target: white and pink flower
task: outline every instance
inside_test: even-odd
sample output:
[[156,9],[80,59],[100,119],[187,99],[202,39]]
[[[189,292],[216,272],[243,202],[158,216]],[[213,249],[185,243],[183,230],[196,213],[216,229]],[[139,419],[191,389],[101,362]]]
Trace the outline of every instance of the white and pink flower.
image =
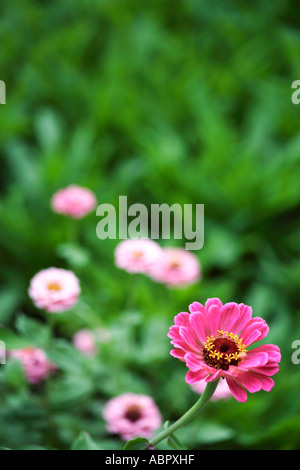
[[128,239],[120,242],[115,249],[115,262],[118,267],[125,270],[130,273],[148,273],[149,268],[154,264],[157,263],[162,255],[162,249],[157,243],[149,239]]
[[158,260],[149,267],[148,273],[153,280],[163,283],[170,287],[186,286],[194,283],[200,279],[201,273],[200,264],[198,258],[192,253],[182,248],[165,247],[162,251],[161,255]]
[[31,347],[19,349],[9,351],[9,356],[16,359],[20,361],[23,367],[25,374],[27,378],[28,382],[36,384],[48,378],[50,374],[56,370],[56,365],[50,361],[47,357],[45,352],[39,348]]
[[95,334],[91,330],[87,329],[82,329],[78,331],[77,331],[73,337],[72,341],[75,348],[82,353],[86,355],[93,355],[96,353],[97,349]]
[[57,213],[62,214],[68,216],[72,218],[79,219],[85,216],[92,211],[96,207],[97,201],[95,195],[90,189],[73,184],[65,188],[61,189],[54,194],[51,200],[51,205],[53,210]]
[[162,422],[161,415],[158,408],[151,397],[141,394],[125,393],[116,397],[115,397],[108,401],[103,411],[103,416],[107,424],[107,429],[110,433],[119,434],[122,439],[126,441],[135,437],[141,437],[150,438],[155,430],[161,426]]

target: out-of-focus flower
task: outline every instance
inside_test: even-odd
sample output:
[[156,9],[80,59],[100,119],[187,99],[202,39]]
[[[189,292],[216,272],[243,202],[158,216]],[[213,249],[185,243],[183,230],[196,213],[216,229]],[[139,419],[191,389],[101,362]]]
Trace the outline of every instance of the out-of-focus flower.
[[78,219],[84,217],[96,207],[97,201],[94,193],[90,189],[86,188],[76,185],[72,185],[61,189],[54,194],[51,200],[51,205],[53,210],[58,213],[66,215],[70,217]]
[[270,377],[278,372],[281,355],[278,346],[271,344],[262,345],[250,350],[248,348],[254,343],[261,340],[268,334],[269,328],[265,321],[259,317],[252,317],[252,307],[232,302],[224,304],[217,298],[207,299],[205,306],[198,302],[194,302],[189,306],[190,313],[182,312],[175,316],[173,326],[171,326],[168,334],[174,347],[170,354],[186,363],[189,370],[186,376],[186,382],[192,385],[201,380],[208,382],[214,381],[222,377],[226,379],[229,388],[234,397],[241,402],[247,402],[247,390],[251,393],[262,390],[269,391],[274,387],[274,380]]
[[150,266],[156,263],[162,255],[162,249],[157,243],[149,239],[128,239],[120,242],[115,249],[115,262],[118,267],[125,270],[130,273],[147,273]]
[[154,280],[165,284],[169,286],[184,286],[196,282],[200,277],[201,272],[200,268],[200,264],[197,257],[192,253],[182,248],[165,247],[162,251],[161,255],[157,262],[152,264],[149,269],[149,274]]
[[152,398],[146,395],[130,393],[125,393],[108,401],[103,411],[103,415],[107,425],[107,429],[110,433],[119,434],[123,440],[128,440],[138,436],[148,438],[152,436],[153,432],[161,426],[162,422],[159,410]]
[[112,338],[110,331],[103,327],[99,327],[94,330],[84,328],[77,331],[74,335],[72,340],[73,344],[76,349],[84,354],[89,355],[95,355],[97,351],[99,343],[105,343],[109,342]]
[[73,337],[73,343],[75,348],[84,354],[89,355],[94,355],[96,352],[97,348],[95,339],[95,335],[92,330],[86,329],[82,329],[78,331],[77,331]]
[[28,347],[26,348],[13,350],[9,352],[9,356],[13,358],[18,359],[22,364],[27,380],[31,383],[36,384],[46,379],[52,372],[56,370],[56,365],[49,361],[44,351],[38,348],[32,347]]
[[29,295],[37,307],[51,313],[58,312],[62,312],[70,309],[77,303],[80,292],[80,286],[79,281],[74,272],[59,268],[51,267],[37,273],[31,280],[29,288]]
[[95,335],[98,342],[102,343],[106,343],[111,341],[112,339],[112,335],[110,331],[107,328],[103,327],[97,327],[95,331]]
[[[215,401],[228,398],[232,396],[232,394],[230,390],[226,381],[227,380],[220,380],[214,393],[211,399],[213,401]],[[200,381],[195,383],[196,384],[191,385],[192,390],[197,393],[202,395],[206,387],[207,383],[203,380]]]

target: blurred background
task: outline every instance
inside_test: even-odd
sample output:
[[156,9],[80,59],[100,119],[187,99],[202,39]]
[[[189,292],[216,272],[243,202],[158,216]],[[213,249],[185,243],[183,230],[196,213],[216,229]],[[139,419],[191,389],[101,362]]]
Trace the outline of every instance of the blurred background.
[[[175,420],[199,398],[184,381],[186,366],[169,355],[170,345],[167,333],[175,315],[196,300],[204,303],[208,297],[219,297],[223,302],[234,301],[252,305],[255,315],[265,318],[271,329],[266,342],[278,344],[283,354],[273,391],[250,394],[245,405],[232,399],[210,403],[200,416],[177,434],[190,449],[297,449],[300,445],[300,365],[292,364],[292,342],[300,338],[299,310],[300,252],[299,204],[300,200],[300,107],[291,103],[291,83],[300,78],[300,35],[296,1],[248,1],[155,0],[141,2],[137,0],[21,0],[1,0],[1,20],[0,79],[6,83],[6,105],[0,105],[1,172],[0,229],[0,322],[8,349],[27,343],[44,349],[56,363],[60,372],[38,387],[28,384],[20,367],[14,361],[0,367],[0,446],[10,448],[49,448],[68,449],[81,431],[87,431],[101,449],[122,449],[121,439],[107,433],[102,415],[103,405],[112,397],[127,391],[152,395],[165,420]],[[202,267],[202,280],[184,289],[169,289],[141,275],[131,275],[115,267],[114,250],[119,240],[99,240],[96,235],[97,216],[93,213],[78,222],[53,213],[49,201],[56,190],[73,183],[91,188],[100,203],[118,204],[119,195],[128,195],[128,203],[205,204],[205,246],[196,253]],[[35,273],[52,265],[73,270],[80,280],[82,292],[79,304],[70,312],[54,316],[49,326],[49,315],[37,309],[28,296],[28,284]],[[79,328],[100,328],[109,333],[95,358],[85,357],[73,348],[71,338]],[[183,246],[179,240],[161,240],[159,244]]]

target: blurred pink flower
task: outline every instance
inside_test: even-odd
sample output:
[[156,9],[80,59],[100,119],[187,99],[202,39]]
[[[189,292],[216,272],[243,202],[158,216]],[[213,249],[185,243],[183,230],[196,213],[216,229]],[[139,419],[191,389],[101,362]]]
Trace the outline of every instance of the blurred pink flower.
[[162,250],[157,243],[149,239],[128,239],[120,242],[115,249],[115,262],[118,267],[125,270],[130,273],[147,273],[150,266],[158,261],[162,254]]
[[154,280],[165,284],[169,286],[182,286],[194,283],[195,282],[200,279],[201,270],[200,269],[200,264],[197,257],[192,253],[182,248],[167,247],[162,250],[162,254],[157,262],[152,264],[149,269],[149,274]]
[[96,346],[95,335],[92,330],[86,329],[82,329],[78,331],[77,331],[73,337],[73,343],[75,348],[84,354],[89,355],[94,355],[96,352],[97,348]]
[[138,436],[147,438],[151,437],[153,432],[161,426],[162,422],[159,410],[152,398],[146,395],[130,393],[125,393],[108,401],[103,411],[103,415],[107,425],[107,430],[111,433],[119,434],[123,440],[128,440]]
[[83,217],[93,210],[96,206],[97,203],[96,198],[93,192],[87,188],[82,187],[77,185],[71,185],[67,187],[62,189],[61,189],[54,194],[51,200],[51,205],[53,210],[58,213],[66,215],[70,217],[78,219]]
[[170,354],[186,363],[189,370],[186,376],[186,382],[191,385],[203,379],[207,382],[215,381],[221,377],[225,378],[231,392],[236,399],[241,402],[247,402],[247,390],[251,393],[262,390],[269,391],[273,388],[274,382],[271,376],[277,373],[279,369],[278,363],[281,359],[280,349],[276,345],[267,344],[248,350],[252,344],[263,339],[268,334],[269,328],[265,321],[259,317],[252,318],[252,308],[246,305],[232,302],[223,305],[219,298],[207,299],[205,306],[198,302],[193,302],[189,308],[191,313],[182,312],[175,316],[174,320],[175,324],[171,326],[168,335],[172,339],[171,343],[174,347]]
[[80,289],[79,281],[74,272],[59,268],[51,267],[37,273],[32,279],[29,288],[29,295],[37,307],[51,313],[60,312],[71,309],[77,302],[81,290]]
[[[211,399],[212,401],[216,401],[221,399],[225,399],[231,397],[232,395],[227,383],[226,380],[220,380],[214,393]],[[198,394],[202,394],[204,391],[206,387],[207,383],[203,380],[200,381],[195,383],[196,384],[191,385],[192,390]]]
[[51,363],[48,359],[44,351],[40,349],[33,347],[26,348],[13,350],[9,352],[9,356],[13,358],[17,359],[21,362],[28,381],[35,384],[40,382],[46,379],[52,372],[56,370],[55,364]]

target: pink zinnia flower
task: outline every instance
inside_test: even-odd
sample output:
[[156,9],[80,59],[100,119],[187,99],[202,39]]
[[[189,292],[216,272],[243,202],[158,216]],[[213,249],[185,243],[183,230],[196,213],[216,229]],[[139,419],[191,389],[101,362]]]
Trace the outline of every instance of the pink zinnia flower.
[[52,313],[55,312],[60,312],[71,309],[77,302],[80,291],[79,281],[74,272],[59,268],[51,267],[37,273],[31,280],[29,288],[29,295],[37,307]]
[[128,440],[138,436],[148,438],[152,436],[153,432],[161,426],[162,422],[160,413],[152,398],[146,395],[130,393],[125,393],[108,401],[103,411],[103,415],[107,425],[107,429],[110,433],[119,434],[123,440]]
[[[229,398],[232,394],[230,390],[226,381],[227,380],[220,380],[214,393],[211,399],[213,401]],[[191,385],[192,390],[197,393],[202,395],[206,387],[207,383],[203,380],[200,381],[195,383],[196,384]]]
[[18,349],[10,351],[9,354],[10,357],[18,359],[22,364],[24,371],[28,381],[35,384],[40,382],[46,379],[52,372],[56,370],[55,364],[51,363],[48,359],[44,351],[40,349],[33,347],[27,347],[29,348]]
[[86,329],[82,329],[78,331],[77,331],[73,337],[73,343],[76,349],[83,353],[84,354],[89,355],[93,355],[96,353],[97,347],[96,348],[95,334],[90,330]]
[[261,345],[253,349],[248,349],[254,342],[261,340],[268,334],[269,328],[265,321],[259,317],[252,318],[252,308],[246,305],[232,302],[224,304],[217,298],[207,299],[205,306],[198,302],[192,303],[189,308],[191,313],[182,312],[174,317],[175,325],[171,326],[168,334],[175,349],[171,350],[171,354],[187,364],[189,371],[186,376],[186,383],[193,384],[203,379],[207,382],[214,381],[221,377],[225,378],[231,392],[236,399],[241,402],[247,402],[247,390],[251,393],[261,390],[270,391],[274,385],[274,381],[270,378],[279,371],[278,363],[281,359],[280,349],[276,345],[270,344]]
[[162,250],[156,242],[148,239],[128,239],[119,243],[115,251],[115,262],[118,267],[125,270],[130,273],[147,273],[150,266],[158,261],[162,254]]
[[66,215],[70,217],[78,219],[83,217],[93,210],[96,206],[97,201],[95,196],[93,192],[86,188],[76,185],[71,185],[67,187],[62,189],[61,189],[54,194],[51,200],[51,205],[53,210],[58,213]]
[[164,283],[169,286],[182,286],[194,283],[199,280],[201,272],[200,269],[200,264],[197,257],[192,253],[182,248],[165,247],[158,261],[150,266],[149,271],[149,275],[156,281]]

